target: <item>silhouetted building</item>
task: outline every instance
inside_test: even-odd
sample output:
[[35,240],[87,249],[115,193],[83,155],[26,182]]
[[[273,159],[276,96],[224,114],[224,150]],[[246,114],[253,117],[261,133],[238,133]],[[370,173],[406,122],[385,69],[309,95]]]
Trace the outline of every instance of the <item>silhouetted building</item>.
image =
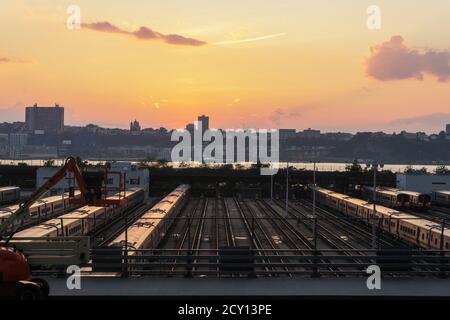
[[202,125],[202,130],[204,131],[209,130],[209,117],[204,115],[202,115],[198,117],[198,122],[200,123],[201,121]]
[[135,122],[130,122],[130,132],[133,133],[137,133],[141,131],[141,127],[138,121],[136,120],[133,121]]
[[26,113],[25,118],[27,130],[30,132],[39,133],[56,133],[64,131],[64,108],[57,104],[53,107],[38,107],[36,103],[35,105],[30,107],[26,107]]
[[195,128],[194,124],[190,123],[186,125],[186,130],[190,132],[192,135],[193,133]]
[[279,129],[279,139],[282,140],[286,140],[291,138],[295,138],[296,136],[296,129]]
[[306,138],[320,138],[321,136],[321,132],[320,130],[316,130],[309,128],[307,129],[306,129],[301,132],[298,133],[299,137]]
[[446,134],[449,135],[450,135],[450,124],[447,124],[446,127]]
[[28,135],[24,133],[11,133],[9,136],[9,142],[10,146],[23,146],[27,144]]

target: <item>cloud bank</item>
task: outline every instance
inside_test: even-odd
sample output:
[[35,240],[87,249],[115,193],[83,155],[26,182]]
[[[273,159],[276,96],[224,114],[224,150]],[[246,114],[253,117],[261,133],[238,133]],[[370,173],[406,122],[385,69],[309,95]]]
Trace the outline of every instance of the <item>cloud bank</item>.
[[172,45],[195,46],[200,46],[205,45],[208,43],[203,41],[174,34],[168,34],[168,35],[157,32],[147,27],[143,26],[138,29],[138,30],[130,32],[130,31],[123,30],[107,21],[102,22],[84,23],[83,22],[82,27],[96,31],[103,32],[121,34],[132,36],[138,39],[143,40],[159,40]]
[[404,44],[404,39],[400,36],[393,36],[390,40],[374,46],[370,48],[370,54],[365,61],[366,72],[368,76],[376,79],[382,81],[409,79],[424,80],[424,73],[433,75],[441,82],[447,82],[450,78],[450,50],[439,51],[432,49],[426,49],[421,51],[411,48]]

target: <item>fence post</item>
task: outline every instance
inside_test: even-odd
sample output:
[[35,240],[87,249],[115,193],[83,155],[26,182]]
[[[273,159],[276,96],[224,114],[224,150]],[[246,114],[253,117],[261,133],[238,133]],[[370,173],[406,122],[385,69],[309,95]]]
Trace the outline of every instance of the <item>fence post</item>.
[[321,276],[319,272],[318,273],[317,255],[318,257],[317,242],[317,218],[315,215],[313,218],[313,253],[314,257],[313,262],[313,271],[311,275],[312,278],[316,278]]
[[125,233],[125,248],[123,255],[124,253],[124,264],[122,270],[122,277],[127,277],[129,276],[128,267],[128,228],[127,217],[125,216],[124,215]]
[[186,277],[189,278],[193,277],[192,272],[192,267],[191,262],[192,264],[191,251],[191,222],[190,215],[188,215],[186,220],[188,224],[188,242],[187,259],[186,263],[187,261],[186,271],[187,269]]
[[444,243],[445,237],[444,239],[444,234],[446,222],[446,220],[444,217],[442,220],[441,232],[440,241],[440,257],[441,255],[440,264],[440,268],[439,277],[444,278],[446,278],[447,277],[446,272],[447,270],[446,265],[446,261]]

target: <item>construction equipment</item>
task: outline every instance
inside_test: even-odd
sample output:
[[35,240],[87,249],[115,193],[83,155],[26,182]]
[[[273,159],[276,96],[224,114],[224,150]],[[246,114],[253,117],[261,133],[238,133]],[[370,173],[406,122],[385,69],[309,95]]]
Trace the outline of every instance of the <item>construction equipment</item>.
[[[22,219],[28,215],[30,206],[41,197],[67,175],[72,175],[76,182],[80,191],[80,198],[75,198],[73,185],[69,190],[69,202],[74,204],[85,205],[100,206],[121,205],[123,200],[120,196],[114,199],[108,199],[105,184],[107,173],[97,172],[81,171],[78,166],[76,161],[73,157],[69,157],[58,171],[31,195],[29,199],[19,206],[19,209],[10,216],[0,227],[0,236],[5,236],[5,234],[15,221]],[[14,247],[7,247],[14,233],[14,229],[7,238],[6,243],[0,246],[0,297],[16,297],[20,299],[40,299],[46,297],[49,293],[49,287],[45,280],[31,278],[31,272],[29,264],[25,255]]]

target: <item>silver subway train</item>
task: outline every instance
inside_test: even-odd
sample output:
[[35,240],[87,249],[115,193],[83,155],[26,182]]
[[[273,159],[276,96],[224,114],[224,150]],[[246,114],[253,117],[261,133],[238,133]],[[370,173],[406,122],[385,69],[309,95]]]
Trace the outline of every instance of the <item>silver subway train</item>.
[[11,203],[18,202],[20,199],[20,193],[21,189],[19,187],[9,186],[7,187],[0,187],[0,205],[10,204]]
[[[425,219],[390,208],[381,205],[377,205],[375,214],[380,228],[410,243],[426,249],[441,249],[441,234],[443,234],[442,248],[446,250],[450,249],[450,229],[430,220]],[[363,200],[354,198],[327,189],[316,187],[316,193],[317,201],[329,207],[349,216],[358,218],[370,224],[373,216],[373,205]]]
[[[393,208],[402,208],[400,207],[422,209],[430,207],[431,203],[431,196],[427,194],[411,191],[385,187],[377,187],[376,191],[376,195],[377,203]],[[363,190],[364,196],[368,199],[373,199],[373,187],[368,186],[364,186]]]
[[[135,206],[144,201],[144,191],[141,189],[137,189],[133,190],[125,191],[125,204],[119,207],[117,206],[102,207],[90,206],[84,206],[73,211],[30,228],[26,229],[15,234],[13,238],[31,237],[29,238],[76,236],[80,236],[85,235],[92,231],[97,227],[105,223],[110,218],[115,218],[124,211]],[[117,197],[116,195],[109,198]]]
[[[63,213],[66,211],[74,209],[76,206],[69,203],[69,196],[67,192],[63,195],[46,197],[38,200],[30,207],[29,212],[29,217],[19,220],[14,223],[12,227],[17,227],[21,226],[26,223],[34,221],[38,222],[39,221],[46,220]],[[0,224],[4,222],[8,218],[12,215],[11,214],[18,210],[19,204],[1,207],[0,210]],[[80,196],[80,192],[76,190],[75,195],[76,199]]]
[[[190,185],[180,185],[145,213],[135,222],[128,228],[126,233],[122,233],[109,244],[109,247],[125,247],[128,249],[151,249],[156,248],[161,240],[166,234],[175,217],[177,216],[185,204],[189,197],[190,191]],[[131,251],[129,254],[134,255]]]
[[432,203],[438,205],[450,207],[450,191],[446,190],[440,190],[438,191],[434,191],[432,194]]

